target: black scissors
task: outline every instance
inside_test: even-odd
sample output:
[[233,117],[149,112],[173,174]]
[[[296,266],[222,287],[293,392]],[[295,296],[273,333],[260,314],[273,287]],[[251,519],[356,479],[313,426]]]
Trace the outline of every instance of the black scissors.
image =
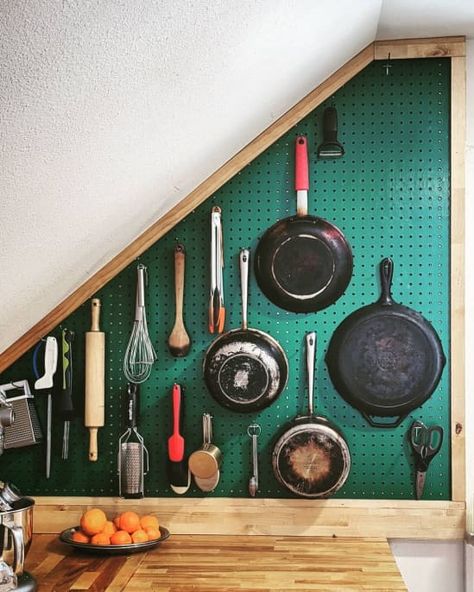
[[415,421],[410,428],[410,443],[415,455],[416,461],[416,499],[421,499],[425,483],[427,469],[432,459],[439,451],[442,445],[444,432],[442,427],[437,425],[428,428],[420,421]]

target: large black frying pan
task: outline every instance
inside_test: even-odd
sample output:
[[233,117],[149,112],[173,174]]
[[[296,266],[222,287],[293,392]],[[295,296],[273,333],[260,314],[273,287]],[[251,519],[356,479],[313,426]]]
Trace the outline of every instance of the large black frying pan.
[[332,224],[321,218],[308,215],[308,191],[309,187],[307,141],[306,136],[298,136],[296,140],[295,157],[295,187],[297,194],[297,215],[279,221],[266,231],[259,243],[256,251],[255,268],[256,278],[261,289],[268,299],[281,308],[295,312],[313,312],[326,308],[337,300],[344,292],[351,279],[353,263],[351,249],[342,232]]
[[[344,399],[360,411],[371,426],[378,427],[397,427],[410,411],[424,403],[434,391],[440,379],[445,362],[445,358],[440,340],[432,325],[417,312],[394,301],[391,296],[391,288],[393,272],[393,261],[386,257],[380,264],[382,294],[379,300],[352,313],[338,326],[331,339],[326,357],[326,361],[332,382]],[[396,418],[393,422],[377,421],[371,416]]]
[[242,300],[242,327],[220,335],[210,346],[205,354],[204,365],[204,377],[208,390],[218,403],[227,408],[242,412],[254,412],[270,405],[278,396],[286,386],[288,375],[288,362],[285,352],[277,341],[269,335],[259,330],[247,327],[247,304],[249,261],[250,253],[246,248],[240,251],[240,265]]
[[314,369],[316,346],[316,334],[312,332],[306,335],[306,356],[308,379],[308,389],[309,407],[307,415],[298,416],[279,438],[274,447],[272,458],[273,471],[280,484],[296,495],[309,498],[318,498],[327,497],[340,489],[347,479],[350,470],[351,460],[348,444],[339,430],[325,417],[317,416],[313,414]]

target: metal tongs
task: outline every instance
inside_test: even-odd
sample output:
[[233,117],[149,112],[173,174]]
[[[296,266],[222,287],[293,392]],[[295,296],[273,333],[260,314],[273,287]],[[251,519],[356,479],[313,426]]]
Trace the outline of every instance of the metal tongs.
[[223,277],[224,258],[223,255],[223,239],[221,213],[221,208],[215,205],[211,211],[211,279],[209,309],[209,329],[210,333],[220,333],[224,332],[225,316]]

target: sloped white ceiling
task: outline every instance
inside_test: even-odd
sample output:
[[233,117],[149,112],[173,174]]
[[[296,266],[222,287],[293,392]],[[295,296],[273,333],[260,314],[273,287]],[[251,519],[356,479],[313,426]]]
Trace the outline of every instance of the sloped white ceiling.
[[0,352],[5,349],[157,219],[296,102],[376,38],[380,15],[379,37],[424,36],[439,34],[462,34],[472,19],[471,2],[462,2],[467,18],[457,17],[454,29],[435,32],[428,22],[439,9],[438,26],[445,26],[459,2],[417,1],[427,13],[423,16],[404,0],[334,0],[240,0],[122,0],[82,2],[78,0],[31,0],[1,3],[0,11],[0,167]]
[[0,76],[1,160],[0,193],[0,352],[6,348],[158,218],[308,92],[375,38],[381,0],[344,1],[328,2],[274,0],[212,1],[180,0],[62,1],[2,2],[0,37],[1,67]]

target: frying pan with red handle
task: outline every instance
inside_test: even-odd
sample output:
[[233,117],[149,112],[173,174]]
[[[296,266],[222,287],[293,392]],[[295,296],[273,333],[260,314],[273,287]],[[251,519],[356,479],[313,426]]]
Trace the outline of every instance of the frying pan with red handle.
[[314,312],[325,308],[332,304],[343,294],[351,279],[353,262],[351,249],[343,234],[336,226],[321,218],[308,215],[308,192],[309,186],[307,140],[306,136],[298,136],[296,140],[295,153],[295,187],[297,194],[297,212],[296,216],[280,220],[265,232],[257,247],[255,261],[255,272],[259,286],[268,299],[281,308],[295,312]]
[[[359,410],[372,427],[396,427],[414,409],[420,406],[431,396],[439,382],[446,361],[440,340],[433,326],[419,313],[394,301],[391,295],[393,271],[393,260],[385,257],[380,264],[382,294],[378,301],[353,312],[338,326],[331,338],[326,357],[330,377],[336,389],[346,401]],[[379,421],[375,417],[394,417],[393,421]]]

